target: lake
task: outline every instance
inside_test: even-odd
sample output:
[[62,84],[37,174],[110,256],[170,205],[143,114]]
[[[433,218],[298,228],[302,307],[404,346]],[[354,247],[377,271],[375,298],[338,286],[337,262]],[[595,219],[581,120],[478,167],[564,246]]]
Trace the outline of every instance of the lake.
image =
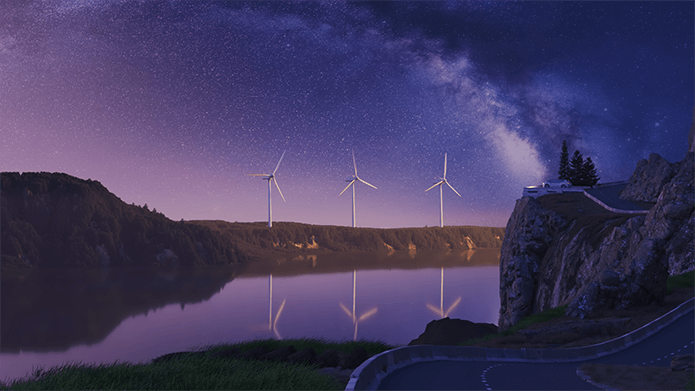
[[242,268],[222,267],[187,271],[135,268],[113,269],[35,270],[30,272],[2,274],[0,362],[0,378],[4,381],[25,376],[35,367],[48,368],[68,362],[109,363],[116,361],[144,362],[163,354],[211,344],[266,338],[319,337],[332,340],[378,339],[393,345],[405,345],[420,335],[431,320],[447,317],[497,324],[499,309],[499,249],[477,249],[465,251],[431,251],[379,253],[351,253],[304,255],[290,254],[271,257]]

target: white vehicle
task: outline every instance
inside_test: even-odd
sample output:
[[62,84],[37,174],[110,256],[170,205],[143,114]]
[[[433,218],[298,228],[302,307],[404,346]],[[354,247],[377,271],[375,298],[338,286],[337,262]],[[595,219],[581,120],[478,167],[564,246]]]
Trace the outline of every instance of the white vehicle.
[[569,181],[562,179],[552,179],[542,184],[544,188],[567,188],[572,187],[572,185]]

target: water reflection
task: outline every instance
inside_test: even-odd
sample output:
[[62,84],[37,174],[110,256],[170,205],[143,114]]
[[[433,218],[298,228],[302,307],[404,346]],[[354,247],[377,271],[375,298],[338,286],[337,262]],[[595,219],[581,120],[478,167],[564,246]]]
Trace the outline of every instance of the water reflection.
[[433,305],[429,303],[426,304],[427,308],[429,309],[440,317],[440,319],[443,318],[448,317],[451,312],[461,301],[462,297],[460,295],[453,304],[445,311],[443,310],[444,288],[444,269],[442,266],[441,270],[440,287],[440,306],[441,307],[437,308]]
[[339,303],[341,307],[345,312],[352,320],[354,327],[353,341],[357,341],[357,331],[359,322],[365,320],[373,315],[378,311],[378,307],[375,307],[358,317],[356,315],[356,270],[353,270],[352,279],[353,290],[352,291],[352,311],[348,310],[342,303],[343,302]]
[[[149,360],[159,355],[211,344],[274,337],[279,339],[313,337],[335,340],[357,339],[358,327],[361,338],[405,345],[420,334],[433,318],[449,316],[477,322],[496,323],[499,309],[499,249],[480,249],[475,251],[425,252],[399,251],[393,252],[296,255],[281,255],[256,262],[243,269],[222,268],[190,271],[153,269],[38,270],[18,275],[2,274],[1,313],[0,379],[22,376],[34,366],[42,365],[48,367],[68,361],[101,362]],[[432,288],[439,279],[440,304],[437,308]],[[347,284],[352,279],[352,308],[350,310]],[[357,293],[356,272],[360,272],[360,289]],[[445,288],[449,299],[459,297],[451,302],[443,300]],[[446,285],[444,279],[444,267],[447,275]]]

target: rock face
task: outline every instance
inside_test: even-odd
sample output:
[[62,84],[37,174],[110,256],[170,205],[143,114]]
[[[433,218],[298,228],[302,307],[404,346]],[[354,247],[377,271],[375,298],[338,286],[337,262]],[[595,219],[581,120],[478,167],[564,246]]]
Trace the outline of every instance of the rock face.
[[541,202],[528,197],[519,199],[507,225],[500,260],[500,293],[501,305],[499,323],[502,330],[513,325],[525,316],[558,306],[567,305],[566,314],[583,318],[601,309],[623,309],[635,306],[662,302],[666,294],[666,277],[695,269],[693,249],[694,198],[693,191],[693,153],[689,152],[682,162],[671,164],[655,154],[640,162],[622,196],[633,201],[656,202],[647,215],[624,215],[612,213],[598,213],[567,220],[542,206]]
[[407,346],[420,345],[433,345],[456,346],[458,343],[473,339],[481,338],[488,334],[496,334],[498,329],[495,325],[487,323],[474,323],[466,320],[456,319],[451,319],[447,317],[443,319],[431,321],[426,327],[425,332],[415,339],[410,342]]
[[540,268],[543,257],[553,240],[566,225],[566,221],[559,215],[543,208],[539,202],[533,197],[525,197],[516,201],[515,208],[507,224],[500,257],[500,297],[501,303],[499,323],[500,329],[504,329],[516,323],[523,317],[532,313],[534,306],[534,294],[537,289]]
[[648,159],[640,160],[627,185],[620,194],[620,198],[631,201],[656,202],[662,189],[671,179],[676,173],[678,168],[678,164],[672,164],[656,153],[651,153]]

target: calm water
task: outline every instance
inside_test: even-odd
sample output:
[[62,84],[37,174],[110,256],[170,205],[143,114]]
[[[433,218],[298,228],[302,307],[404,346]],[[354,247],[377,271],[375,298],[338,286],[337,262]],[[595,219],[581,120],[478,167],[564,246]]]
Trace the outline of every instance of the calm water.
[[394,345],[404,345],[421,334],[428,322],[444,316],[497,324],[499,306],[499,249],[481,249],[465,252],[371,253],[276,257],[255,263],[244,269],[221,268],[184,272],[143,269],[69,270],[36,271],[19,275],[2,275],[0,379],[5,380],[22,377],[36,367],[48,368],[68,362],[109,363],[116,361],[144,362],[163,354],[211,344],[266,338],[320,337],[333,340],[367,339],[384,341]]

